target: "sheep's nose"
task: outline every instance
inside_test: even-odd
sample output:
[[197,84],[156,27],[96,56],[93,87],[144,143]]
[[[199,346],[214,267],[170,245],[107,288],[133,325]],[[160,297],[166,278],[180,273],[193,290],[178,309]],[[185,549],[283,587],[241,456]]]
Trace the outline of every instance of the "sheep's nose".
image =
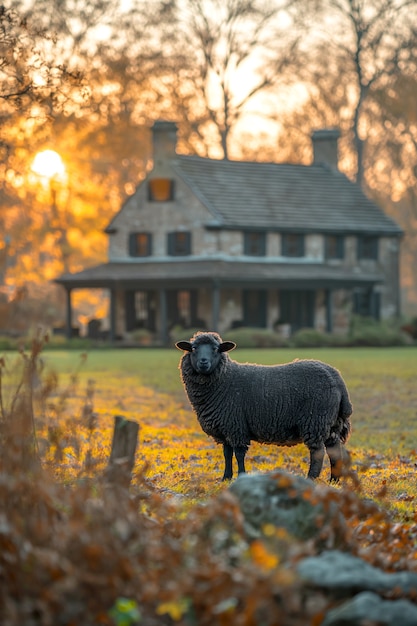
[[210,367],[210,362],[208,358],[204,357],[201,357],[198,362],[198,366],[201,371],[207,371]]

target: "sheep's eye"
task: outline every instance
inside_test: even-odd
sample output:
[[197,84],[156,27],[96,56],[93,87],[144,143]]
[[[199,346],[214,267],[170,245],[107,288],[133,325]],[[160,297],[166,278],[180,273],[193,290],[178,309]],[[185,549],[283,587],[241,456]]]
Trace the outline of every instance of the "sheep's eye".
[[194,346],[192,346],[191,350],[193,351],[191,352],[196,352],[196,347]]

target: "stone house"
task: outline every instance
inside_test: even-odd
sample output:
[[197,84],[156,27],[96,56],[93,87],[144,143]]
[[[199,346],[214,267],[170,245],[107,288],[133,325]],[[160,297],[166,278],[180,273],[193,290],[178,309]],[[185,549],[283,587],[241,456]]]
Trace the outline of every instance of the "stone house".
[[315,131],[312,136],[314,158],[312,165],[306,165],[217,160],[176,154],[176,124],[159,120],[153,126],[153,168],[131,197],[127,199],[106,229],[108,237],[108,262],[77,273],[63,275],[55,280],[67,290],[67,332],[70,333],[72,317],[71,292],[75,289],[107,288],[110,296],[109,316],[110,338],[124,338],[137,328],[150,329],[162,344],[169,344],[169,331],[176,326],[224,331],[241,326],[274,329],[285,328],[292,332],[306,326],[329,332],[344,332],[353,313],[386,320],[400,314],[399,254],[402,231],[396,223],[390,218],[338,169],[337,146],[339,131],[334,129]]

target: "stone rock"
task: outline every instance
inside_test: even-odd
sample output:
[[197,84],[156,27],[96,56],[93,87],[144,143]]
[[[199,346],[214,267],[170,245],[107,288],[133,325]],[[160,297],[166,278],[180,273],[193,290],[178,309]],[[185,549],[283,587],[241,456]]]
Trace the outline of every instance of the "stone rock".
[[[316,539],[328,547],[339,547],[343,545],[346,532],[346,522],[335,501],[326,497],[325,492],[321,491],[313,481],[280,470],[264,474],[259,473],[241,474],[229,488],[231,493],[238,498],[240,508],[244,518],[244,529],[249,539],[253,540],[262,536],[262,529],[267,525],[272,525],[283,528],[296,539],[301,540]],[[326,486],[327,493],[331,488]]]
[[384,600],[374,593],[366,591],[359,594],[352,599],[346,602],[340,606],[329,611],[321,625],[322,626],[362,626],[365,624],[378,624],[378,626],[417,626],[417,606],[406,600]]
[[330,591],[337,597],[352,595],[361,591],[371,591],[377,593],[384,593],[396,589],[401,591],[402,595],[406,595],[417,590],[417,573],[404,571],[402,572],[386,573],[353,555],[336,550],[324,551],[318,556],[304,558],[298,565],[297,571],[302,580],[316,587]]

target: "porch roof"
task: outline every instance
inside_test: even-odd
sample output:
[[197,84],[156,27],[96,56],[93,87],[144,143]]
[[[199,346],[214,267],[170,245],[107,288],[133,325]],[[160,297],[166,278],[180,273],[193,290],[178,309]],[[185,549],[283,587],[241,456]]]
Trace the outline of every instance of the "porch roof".
[[370,285],[383,282],[384,278],[380,273],[360,272],[340,266],[332,266],[320,263],[291,263],[224,260],[213,259],[209,260],[152,262],[109,262],[75,273],[62,275],[54,280],[68,289],[93,288],[120,288],[133,289],[210,287],[212,286],[238,288],[274,287],[304,289],[331,288],[348,288]]

